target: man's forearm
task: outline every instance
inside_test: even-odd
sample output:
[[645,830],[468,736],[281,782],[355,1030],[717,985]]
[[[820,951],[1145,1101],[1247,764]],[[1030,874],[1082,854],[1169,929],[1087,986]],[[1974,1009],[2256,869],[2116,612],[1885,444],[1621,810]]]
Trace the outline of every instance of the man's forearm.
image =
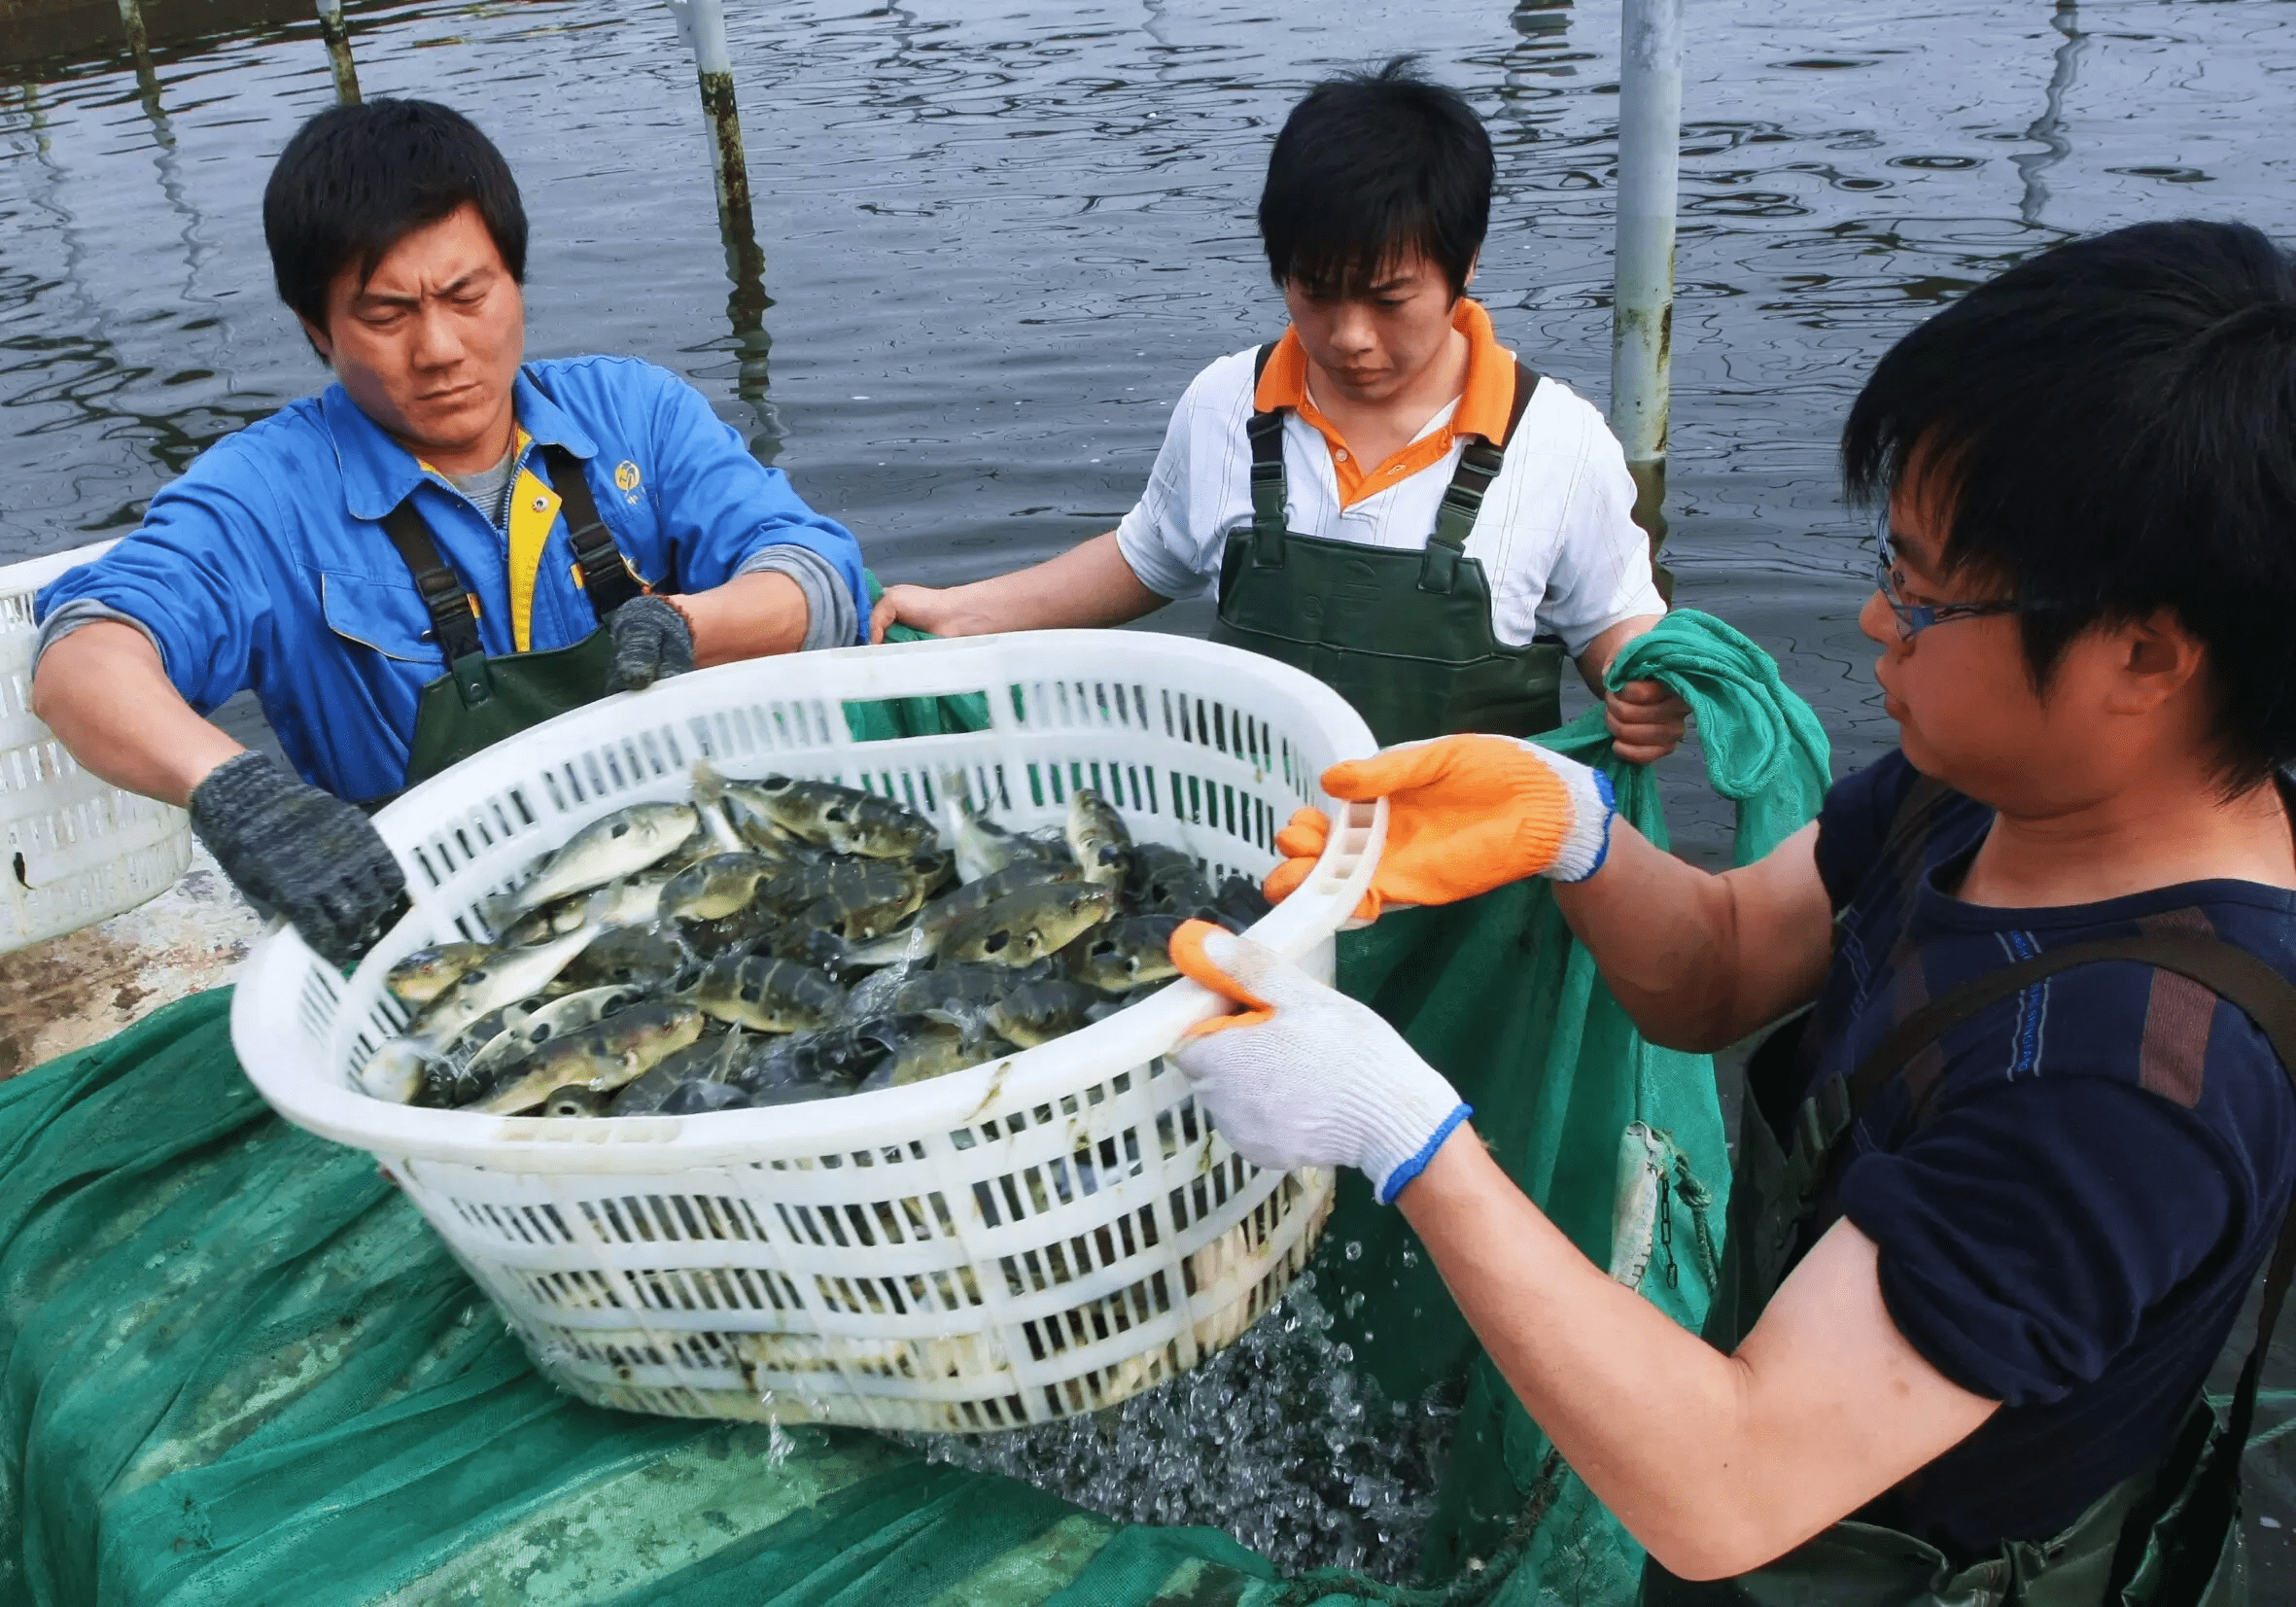
[[811,615],[802,586],[788,575],[770,571],[740,575],[715,588],[671,598],[692,630],[696,668],[797,650],[805,641]]
[[1679,1572],[1686,1548],[1669,1544],[1680,1528],[1702,1529],[1698,1512],[1718,1494],[1707,1483],[1715,1471],[1700,1442],[1742,1412],[1744,1388],[1738,1366],[1590,1263],[1507,1178],[1471,1129],[1461,1129],[1397,1200],[1483,1345],[1523,1405],[1581,1478],[1634,1535]]
[[1726,1577],[1763,1564],[1867,1501],[1972,1432],[1996,1408],[1936,1376],[1895,1329],[1880,1300],[1872,1243],[1843,1223],[1815,1248],[1736,1356],[1723,1354],[1592,1265],[1505,1175],[1470,1129],[1458,1130],[1398,1201],[1493,1362],[1573,1470],[1660,1562],[1684,1578]]
[[53,643],[38,661],[33,687],[33,713],[55,733],[80,765],[117,786],[174,805],[185,805],[192,788],[215,767],[245,749],[191,709],[167,677],[157,652],[138,629],[112,620],[86,625]]
[[1815,996],[1830,959],[1831,918],[1814,863],[1815,826],[1805,827],[1758,863],[1715,876],[1658,850],[1623,821],[1614,822],[1610,852],[1595,876],[1553,889],[1557,907],[1596,962],[1604,981],[1644,1036],[1667,1047],[1707,1053],[1737,1041]]
[[1649,632],[1665,615],[1649,614],[1630,617],[1607,628],[1592,639],[1575,659],[1584,684],[1598,697],[1605,695],[1605,681],[1611,662],[1627,643]]
[[940,592],[933,606],[939,617],[925,626],[943,636],[1058,628],[1101,628],[1127,623],[1164,607],[1169,600],[1139,582],[1110,531],[1038,565]]

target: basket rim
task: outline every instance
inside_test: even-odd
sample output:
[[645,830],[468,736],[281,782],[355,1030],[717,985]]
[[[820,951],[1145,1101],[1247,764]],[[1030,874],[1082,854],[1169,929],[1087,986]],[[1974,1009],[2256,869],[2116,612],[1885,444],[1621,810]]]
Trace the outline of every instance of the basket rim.
[[[606,1118],[575,1122],[416,1108],[376,1100],[337,1082],[296,1053],[302,1034],[277,1029],[294,1018],[304,980],[325,962],[286,925],[256,943],[240,972],[231,1004],[231,1037],[242,1067],[268,1104],[299,1128],[392,1160],[468,1165],[517,1174],[659,1173],[689,1168],[750,1168],[885,1148],[972,1126],[1001,1112],[1057,1102],[1121,1072],[1081,1069],[1078,1046],[1090,1049],[1090,1066],[1137,1070],[1170,1050],[1187,1029],[1224,1007],[1211,993],[1187,979],[1067,1037],[922,1084],[804,1103],[691,1116]],[[1368,725],[1340,695],[1307,674],[1247,650],[1164,633],[1061,630],[860,646],[728,663],[591,704],[523,731],[409,790],[374,817],[377,827],[402,857],[475,767],[498,768],[526,754],[596,747],[598,715],[638,697],[658,700],[771,678],[763,696],[858,701],[979,692],[1021,681],[1099,678],[1106,668],[1060,674],[1046,660],[1108,664],[1113,647],[1131,660],[1195,665],[1285,696],[1331,740],[1335,762],[1377,751]],[[1376,866],[1388,820],[1385,802],[1348,806],[1307,881],[1249,932],[1288,961],[1299,961],[1351,920]],[[894,752],[937,737],[864,743],[833,741],[816,753]],[[1002,723],[997,698],[991,698],[992,728]]]
[[120,538],[111,538],[55,553],[40,555],[0,566],[0,598],[34,594],[71,569],[94,562],[119,544]]

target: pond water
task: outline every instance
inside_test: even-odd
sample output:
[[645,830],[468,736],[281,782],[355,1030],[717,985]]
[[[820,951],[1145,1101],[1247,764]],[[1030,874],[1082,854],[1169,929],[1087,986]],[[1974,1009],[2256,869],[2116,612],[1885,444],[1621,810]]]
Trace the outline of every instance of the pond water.
[[[366,92],[435,95],[470,112],[507,151],[533,213],[532,352],[634,352],[685,373],[783,465],[812,503],[848,522],[887,578],[956,581],[1032,560],[1112,525],[1138,493],[1171,402],[1202,363],[1281,330],[1250,219],[1268,141],[1289,103],[1317,75],[1410,48],[1484,111],[1499,147],[1500,194],[1478,286],[1504,336],[1537,367],[1605,399],[1618,5],[1167,0],[735,6],[730,27],[766,265],[769,383],[743,385],[693,74],[665,7],[581,2],[355,8],[355,48]],[[2296,108],[2296,8],[2282,0],[2092,0],[2084,5],[1949,0],[1912,9],[1702,0],[1690,21],[1675,361],[1670,555],[1683,602],[1722,614],[1771,649],[1833,731],[1840,765],[1863,761],[1891,743],[1852,618],[1865,586],[1831,466],[1834,430],[1860,377],[1895,335],[1956,293],[2050,241],[2141,218],[2203,213],[2296,234],[2288,112]],[[129,530],[148,498],[207,442],[324,380],[270,287],[257,212],[266,167],[294,126],[332,92],[315,23],[296,21],[162,49],[148,97],[122,58],[21,64],[0,102],[0,560]],[[1201,629],[1200,606],[1157,623]]]
[[[1316,76],[1409,48],[1484,112],[1499,147],[1500,194],[1477,290],[1525,359],[1600,402],[1607,394],[1618,6],[1613,0],[1460,3],[964,0],[879,8],[803,0],[728,8],[766,270],[768,356],[738,351],[693,75],[666,7],[538,2],[354,7],[355,48],[365,91],[440,97],[470,113],[506,150],[533,215],[530,352],[632,352],[683,372],[822,508],[851,525],[885,578],[951,582],[1026,563],[1113,525],[1138,493],[1175,397],[1210,357],[1274,336],[1282,322],[1250,222],[1268,142],[1290,102]],[[1834,736],[1837,774],[1891,746],[1854,616],[1866,592],[1857,520],[1838,501],[1833,434],[1859,380],[1893,338],[1953,296],[2052,241],[2146,217],[2235,217],[2296,237],[2296,5],[2284,0],[1937,0],[1909,8],[1700,0],[1690,8],[1675,356],[1670,558],[1682,602],[1724,616],[1770,649]],[[123,58],[52,59],[0,71],[0,562],[127,532],[150,496],[207,443],[325,379],[270,288],[257,213],[263,176],[290,131],[332,94],[315,24],[299,20],[160,48],[148,93]],[[1687,840],[1712,855],[1726,820],[1679,758],[1668,789]],[[1201,606],[1169,610],[1158,625],[1200,630]]]

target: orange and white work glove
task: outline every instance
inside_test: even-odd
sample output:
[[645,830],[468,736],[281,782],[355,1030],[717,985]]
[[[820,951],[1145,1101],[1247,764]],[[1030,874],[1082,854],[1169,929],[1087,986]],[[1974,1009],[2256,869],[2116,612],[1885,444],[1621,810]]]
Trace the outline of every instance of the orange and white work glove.
[[[1617,805],[1609,778],[1597,770],[1520,739],[1468,733],[1399,746],[1366,759],[1333,765],[1322,777],[1323,787],[1336,798],[1356,803],[1384,797],[1390,804],[1385,845],[1360,918],[1372,919],[1384,907],[1453,903],[1534,875],[1571,883],[1591,876],[1606,859]],[[1299,811],[1275,840],[1286,860],[1268,877],[1269,898],[1279,901],[1305,881],[1328,839],[1330,822],[1320,810]]]
[[1366,1173],[1380,1204],[1391,1204],[1472,1111],[1444,1077],[1430,1066],[1376,1013],[1312,979],[1261,945],[1200,920],[1179,926],[1169,944],[1173,960],[1187,976],[1248,1009],[1199,1025],[1172,1054],[1215,1127],[1244,1158],[1270,1170],[1348,1166]]

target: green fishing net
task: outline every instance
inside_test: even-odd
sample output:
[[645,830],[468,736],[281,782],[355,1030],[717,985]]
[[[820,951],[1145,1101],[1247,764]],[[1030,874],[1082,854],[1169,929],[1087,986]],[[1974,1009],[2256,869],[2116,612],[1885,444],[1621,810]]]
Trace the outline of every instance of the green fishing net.
[[[1728,1154],[1711,1058],[1658,1048],[1640,1038],[1573,939],[1545,882],[1521,882],[1456,907],[1401,911],[1340,940],[1339,985],[1393,1022],[1476,1108],[1475,1127],[1512,1176],[1596,1264],[1616,1269],[1688,1329],[1700,1327],[1712,1293],[1728,1187]],[[1377,1206],[1360,1176],[1346,1175],[1326,1242],[1321,1271],[1366,1291],[1346,1338],[1361,1367],[1392,1400],[1463,1387],[1464,1400],[1435,1516],[1422,1541],[1421,1572],[1432,1581],[1486,1571],[1494,1558],[1513,1564],[1500,1600],[1630,1601],[1642,1567],[1641,1552],[1558,1460],[1481,1351],[1397,1211]],[[1828,744],[1813,712],[1781,682],[1770,657],[1725,623],[1688,610],[1675,611],[1618,654],[1611,681],[1657,678],[1689,701],[1712,786],[1737,805],[1736,860],[1749,863],[1815,816],[1828,781]],[[1540,742],[1608,772],[1621,817],[1662,848],[1669,842],[1652,775],[1613,760],[1599,706]],[[1635,1244],[1613,1244],[1620,1195],[1639,1189],[1653,1217]],[[1621,1144],[1637,1122],[1650,1138]]]
[[[1272,1603],[1396,1596],[1350,1575],[1290,1578],[1216,1530],[1123,1526],[1011,1480],[944,1466],[863,1431],[701,1423],[609,1413],[575,1403],[539,1379],[494,1310],[368,1156],[300,1134],[270,1114],[236,1067],[222,991],[171,1006],[109,1041],[0,1084],[0,1604],[210,1607],[220,1603],[520,1603],[755,1607],[762,1603]],[[1509,1170],[1598,1262],[1609,1265],[1623,1134],[1636,1121],[1654,1132],[1635,1152],[1661,1203],[1640,1286],[1686,1325],[1702,1315],[1727,1174],[1710,1066],[1636,1039],[1537,885],[1509,889],[1466,908],[1394,917],[1345,944],[1342,981],[1388,1012],[1465,1091]],[[1327,1237],[1330,1287],[1357,1293],[1358,1364],[1391,1392],[1465,1387],[1457,1442],[1426,1549],[1433,1599],[1626,1601],[1640,1561],[1630,1543],[1561,1466],[1490,1371],[1396,1215],[1350,1194]],[[1719,623],[1683,612],[1627,650],[1616,674],[1666,678],[1692,700],[1714,785],[1741,804],[1739,854],[1750,858],[1810,815],[1826,782],[1825,739],[1757,649]],[[946,699],[849,708],[857,736],[977,726],[986,710]],[[1614,769],[1624,815],[1663,842],[1652,782]],[[1554,746],[1600,758],[1599,715],[1556,734]]]

